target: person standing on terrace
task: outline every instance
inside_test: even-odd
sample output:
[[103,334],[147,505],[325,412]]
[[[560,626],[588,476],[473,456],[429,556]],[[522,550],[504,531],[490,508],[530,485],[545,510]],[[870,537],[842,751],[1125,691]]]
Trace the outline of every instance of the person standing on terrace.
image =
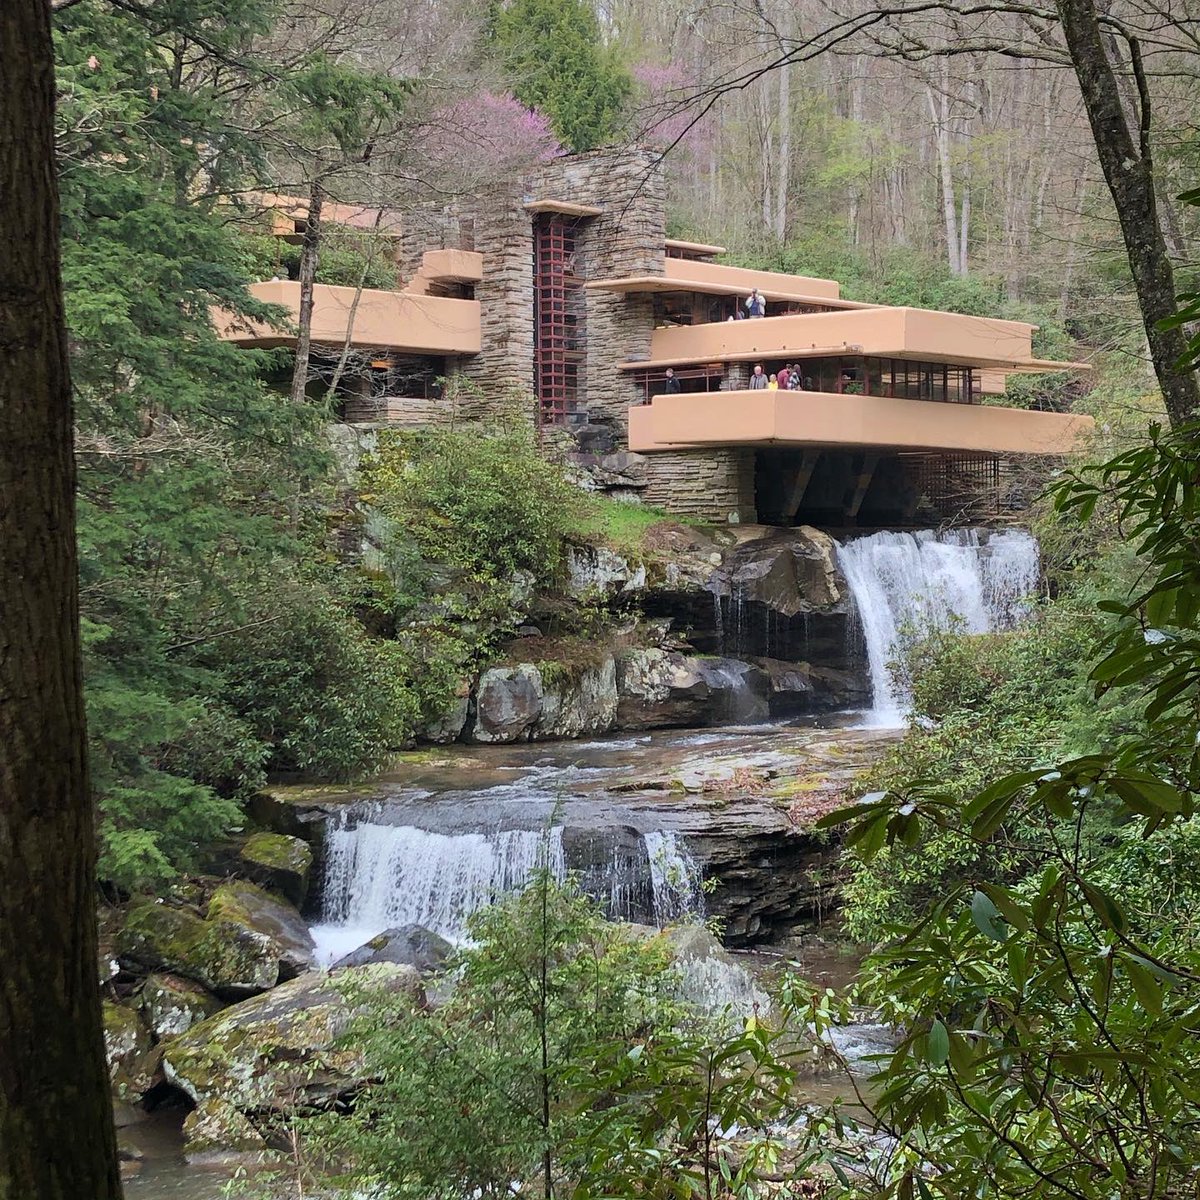
[[750,318],[758,318],[765,317],[766,313],[766,302],[764,296],[758,288],[754,288],[745,302],[745,307]]
[[776,376],[779,390],[788,390],[790,386],[790,382],[791,376],[789,367],[786,364],[781,367]]
[[675,394],[681,392],[681,385],[672,368],[666,368],[665,389],[666,394]]
[[757,390],[767,388],[769,382],[761,364],[755,366],[749,382],[750,389]]

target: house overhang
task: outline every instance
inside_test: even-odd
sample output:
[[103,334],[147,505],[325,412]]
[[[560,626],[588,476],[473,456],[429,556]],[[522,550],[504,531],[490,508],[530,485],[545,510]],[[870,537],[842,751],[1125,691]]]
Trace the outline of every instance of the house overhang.
[[[350,347],[436,356],[464,356],[478,354],[481,348],[480,305],[478,301],[372,289],[359,289],[318,284],[314,286],[311,340],[316,344]],[[218,334],[225,340],[250,347],[271,347],[295,344],[295,334],[260,322],[240,320],[218,309],[213,315]],[[293,325],[299,316],[300,284],[294,281],[274,280],[250,285],[250,292],[257,300],[284,307]]]
[[753,447],[866,448],[880,451],[990,454],[998,456],[1070,454],[1081,447],[1095,427],[1089,416],[976,405],[828,393],[755,390],[727,392],[681,393],[655,397],[651,403],[629,409],[629,448],[645,454],[673,450],[740,446]]
[[[933,361],[950,365],[977,367],[994,374],[990,382],[994,385],[982,389],[985,393],[1002,394],[1004,389],[996,379],[1011,374],[1042,374],[1058,372],[1090,372],[1093,368],[1087,363],[1037,359],[1021,360],[961,360],[948,355],[933,359],[929,353],[917,354],[899,351],[871,350],[870,357],[892,358],[898,361],[927,362]],[[736,362],[760,362],[767,358],[786,356],[789,360],[802,361],[806,359],[863,356],[865,352],[862,346],[842,343],[837,345],[811,347],[801,350],[792,349],[775,353],[754,352],[728,355],[718,358],[675,358],[632,360],[619,365],[619,370],[631,372],[695,366],[719,366]]]
[[1032,357],[1033,324],[913,308],[879,307],[853,311],[790,314],[744,321],[720,322],[656,328],[653,332],[647,362],[674,363],[754,360],[846,354],[1012,370],[1076,370],[1080,365],[1051,363]]
[[[744,286],[731,283],[703,283],[672,272],[661,275],[641,275],[618,277],[589,281],[583,285],[586,290],[605,291],[622,294],[689,292],[719,296],[746,296],[750,290]],[[803,292],[761,288],[764,298],[769,301],[811,304],[840,309],[858,309],[872,307],[861,303]],[[673,270],[676,263],[687,260],[668,259],[669,269]]]
[[726,247],[677,239],[668,238],[663,242],[667,250],[676,250],[684,253],[697,255],[707,258],[727,253]]
[[523,206],[526,211],[535,214],[553,214],[580,218],[601,216],[604,212],[603,208],[591,205],[580,204],[575,202],[551,198],[540,198],[525,201]]

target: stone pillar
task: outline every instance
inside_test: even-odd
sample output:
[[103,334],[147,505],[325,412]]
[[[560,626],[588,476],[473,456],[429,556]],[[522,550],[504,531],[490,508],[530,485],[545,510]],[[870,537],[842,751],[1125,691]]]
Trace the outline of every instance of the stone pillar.
[[745,390],[749,388],[749,381],[752,368],[750,363],[743,362],[728,363],[725,376],[722,381],[720,391]]
[[483,386],[501,392],[532,392],[534,328],[533,299],[533,218],[524,208],[521,192],[503,188],[495,195],[479,202],[475,212],[475,242],[483,257],[483,279],[474,292],[481,305],[482,353],[464,361],[463,374]]

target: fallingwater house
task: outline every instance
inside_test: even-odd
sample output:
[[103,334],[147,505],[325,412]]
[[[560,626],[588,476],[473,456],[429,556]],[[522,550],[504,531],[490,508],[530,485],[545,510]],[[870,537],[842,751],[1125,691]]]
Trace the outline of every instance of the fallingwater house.
[[[329,204],[326,221],[368,229],[386,241],[404,285],[396,292],[316,284],[312,330],[315,371],[326,387],[346,347],[354,351],[338,382],[346,423],[424,425],[462,411],[460,380],[469,380],[472,411],[506,402],[516,389],[534,392],[539,423],[571,431],[580,458],[613,487],[670,511],[709,519],[851,528],[907,526],[974,509],[999,495],[1003,465],[1022,456],[1067,454],[1089,432],[1091,417],[1004,407],[984,398],[1002,394],[1008,374],[1087,369],[1081,364],[1037,360],[1028,323],[843,300],[837,281],[740,268],[715,262],[724,248],[667,238],[663,178],[655,156],[641,151],[604,151],[558,159],[483,194],[402,214]],[[267,197],[275,234],[293,242],[304,234],[305,205],[283,197]],[[752,389],[750,376],[759,363],[768,375],[794,363],[811,391]],[[252,285],[254,296],[298,312],[300,283],[280,278]],[[287,345],[294,337],[224,321],[223,336],[249,346]],[[767,302],[763,318],[731,320],[755,287]]]

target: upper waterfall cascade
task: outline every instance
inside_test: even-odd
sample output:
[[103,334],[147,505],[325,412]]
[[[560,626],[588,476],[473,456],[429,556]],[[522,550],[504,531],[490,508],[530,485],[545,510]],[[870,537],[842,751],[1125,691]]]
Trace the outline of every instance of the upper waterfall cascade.
[[890,668],[903,636],[959,626],[966,633],[985,633],[1012,627],[1020,618],[1026,601],[1037,586],[1040,568],[1037,539],[1024,530],[993,531],[963,529],[909,533],[881,532],[839,543],[839,564],[852,593],[866,648],[873,699],[872,723],[881,726],[901,726],[910,701]]

